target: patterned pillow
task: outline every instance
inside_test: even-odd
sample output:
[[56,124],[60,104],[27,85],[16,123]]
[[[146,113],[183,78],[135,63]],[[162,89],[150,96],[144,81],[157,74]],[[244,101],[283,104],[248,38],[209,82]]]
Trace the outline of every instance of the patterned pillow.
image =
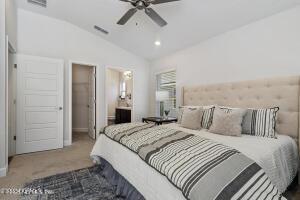
[[[277,112],[279,111],[279,107],[273,107],[275,108],[261,109],[247,109],[246,115],[244,117],[242,125],[243,130],[242,131],[243,134],[251,135],[256,136],[272,138],[276,138],[276,132],[275,130],[276,126],[276,122]],[[224,112],[229,113],[234,109],[236,109],[237,108],[222,107],[221,108]]]
[[273,138],[277,138],[275,129],[276,125],[276,120],[277,112],[279,111],[279,107],[273,107],[275,108],[263,109],[248,109],[243,121],[243,133],[245,134],[264,137]]
[[203,129],[209,129],[212,123],[213,119],[213,115],[215,107],[216,106],[204,106],[203,108],[204,112],[202,118],[201,125]]

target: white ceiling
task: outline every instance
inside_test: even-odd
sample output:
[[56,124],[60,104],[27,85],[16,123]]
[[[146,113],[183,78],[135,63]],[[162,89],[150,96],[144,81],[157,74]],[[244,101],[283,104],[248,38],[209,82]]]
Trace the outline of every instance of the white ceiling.
[[[92,32],[109,41],[135,54],[150,60],[155,59],[207,39],[216,35],[244,25],[273,14],[292,7],[298,4],[300,0],[183,0],[176,2],[152,6],[168,23],[167,27],[161,28],[154,23],[144,12],[140,11],[124,26],[117,25],[116,23],[121,17],[131,6],[130,4],[116,0],[48,0],[48,8],[43,8],[27,3],[27,0],[16,0],[18,7],[52,17],[64,20],[76,25],[88,31]],[[109,31],[109,35],[105,35],[94,30],[93,25],[97,25]],[[160,40],[162,45],[158,47],[154,45],[155,40]]]

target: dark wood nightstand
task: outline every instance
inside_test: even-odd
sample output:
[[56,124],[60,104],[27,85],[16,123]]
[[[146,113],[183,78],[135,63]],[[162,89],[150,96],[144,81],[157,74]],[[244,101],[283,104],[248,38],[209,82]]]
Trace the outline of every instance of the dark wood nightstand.
[[177,122],[177,118],[167,117],[169,118],[153,117],[148,117],[146,118],[142,118],[142,122],[146,122],[147,123],[151,122],[157,124],[155,125],[160,125],[164,124]]

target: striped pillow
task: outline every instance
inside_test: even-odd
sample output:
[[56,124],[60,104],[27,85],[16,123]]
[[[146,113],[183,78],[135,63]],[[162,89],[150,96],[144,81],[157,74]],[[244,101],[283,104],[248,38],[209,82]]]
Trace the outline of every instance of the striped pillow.
[[[245,116],[244,117],[242,125],[243,130],[242,133],[244,134],[256,136],[272,138],[276,138],[276,130],[275,132],[276,124],[276,120],[277,112],[279,111],[279,107],[273,107],[275,108],[261,109],[248,109]],[[237,109],[235,108],[221,107],[221,109],[226,113],[230,113],[233,109]]]
[[277,112],[279,111],[279,107],[273,107],[275,108],[263,109],[248,109],[243,121],[243,133],[245,134],[264,137],[273,138],[277,138],[275,129],[276,125],[276,120]]
[[203,108],[204,110],[201,123],[202,128],[207,129],[209,129],[212,123],[213,119],[213,115],[215,107],[216,106],[204,106]]

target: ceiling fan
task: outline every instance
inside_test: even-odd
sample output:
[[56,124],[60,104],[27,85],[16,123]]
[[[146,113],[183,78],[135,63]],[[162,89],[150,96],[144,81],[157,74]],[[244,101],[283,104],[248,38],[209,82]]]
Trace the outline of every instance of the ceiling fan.
[[167,23],[157,12],[155,12],[152,8],[148,7],[153,4],[153,5],[158,4],[166,3],[170,2],[179,1],[181,0],[121,0],[119,1],[127,2],[134,6],[135,7],[128,10],[125,14],[117,23],[117,24],[122,25],[126,24],[129,19],[139,10],[144,10],[147,15],[156,23],[160,26],[162,27],[168,24]]

